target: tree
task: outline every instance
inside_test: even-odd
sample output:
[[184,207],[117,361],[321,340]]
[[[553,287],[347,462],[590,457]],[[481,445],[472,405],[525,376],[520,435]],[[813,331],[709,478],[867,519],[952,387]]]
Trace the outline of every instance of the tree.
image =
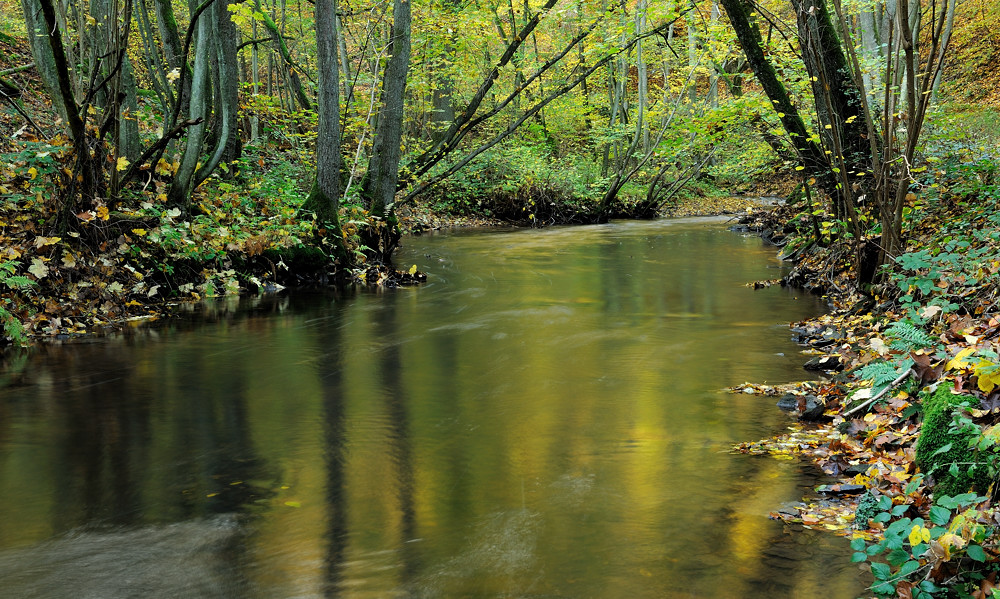
[[[811,132],[765,54],[759,30],[751,18],[752,6],[747,0],[721,0],[750,65],[791,138],[806,174],[815,178],[833,201],[836,217],[845,222],[856,249],[861,282],[872,282],[878,266],[902,252],[902,213],[909,186],[916,146],[931,98],[932,85],[940,70],[948,43],[949,2],[931,3],[927,12],[931,18],[922,26],[920,0],[898,0],[886,29],[887,39],[883,70],[881,114],[877,114],[868,99],[864,74],[840,0],[834,0],[835,16],[829,11],[825,0],[790,0],[796,16],[798,49],[810,79],[818,133]],[[881,230],[878,236],[868,234],[862,223],[865,211],[877,220]],[[923,62],[916,51],[916,41],[921,37],[929,42]],[[863,199],[868,207],[858,206]]]
[[337,0],[316,0],[314,8],[317,46],[318,88],[318,129],[316,151],[317,168],[311,192],[303,205],[303,209],[315,213],[317,223],[328,231],[327,237],[332,240],[338,257],[346,260],[347,256],[339,221],[340,179],[342,162],[340,136],[340,105],[338,39],[336,28]]
[[411,6],[409,0],[395,0],[393,7],[393,20],[390,32],[389,51],[390,57],[384,72],[380,106],[371,155],[365,177],[362,184],[362,196],[370,214],[382,221],[369,226],[362,236],[362,244],[368,247],[372,258],[378,261],[388,262],[400,236],[392,210],[399,177],[399,167],[402,150],[403,121],[405,96],[411,49]]

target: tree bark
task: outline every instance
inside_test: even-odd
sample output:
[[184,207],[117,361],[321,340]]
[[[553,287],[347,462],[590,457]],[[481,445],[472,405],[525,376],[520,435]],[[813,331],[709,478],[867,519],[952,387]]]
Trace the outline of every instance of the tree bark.
[[328,238],[333,242],[337,256],[344,260],[348,259],[339,222],[338,211],[341,192],[340,179],[342,160],[340,142],[340,103],[338,45],[335,20],[337,11],[337,0],[315,0],[315,24],[317,45],[318,85],[317,109],[318,113],[318,130],[316,152],[317,169],[312,189],[302,208],[315,213],[318,225],[328,230]]
[[411,51],[411,9],[409,0],[394,0],[393,21],[390,36],[390,57],[384,73],[379,115],[374,136],[372,152],[367,172],[362,186],[369,212],[375,217],[385,217],[395,194],[398,177],[398,168],[401,155],[402,129],[406,85]]

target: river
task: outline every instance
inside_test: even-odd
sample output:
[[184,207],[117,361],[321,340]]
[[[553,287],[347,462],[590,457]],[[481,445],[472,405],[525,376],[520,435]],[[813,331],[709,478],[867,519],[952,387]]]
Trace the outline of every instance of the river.
[[304,293],[208,303],[173,321],[96,340],[45,346],[7,364],[0,383],[0,597],[34,598],[201,597],[630,598],[852,598],[865,586],[843,538],[810,530],[792,531],[767,516],[783,502],[798,500],[822,481],[807,463],[733,454],[731,444],[779,433],[792,422],[767,398],[726,393],[723,388],[746,381],[777,383],[803,379],[802,357],[785,324],[822,311],[819,299],[779,287],[752,291],[745,282],[779,277],[784,267],[758,238],[728,232],[723,221],[702,219],[637,222],[541,230],[464,232],[407,239],[396,260],[403,269],[415,264],[429,275],[425,286],[376,292]]

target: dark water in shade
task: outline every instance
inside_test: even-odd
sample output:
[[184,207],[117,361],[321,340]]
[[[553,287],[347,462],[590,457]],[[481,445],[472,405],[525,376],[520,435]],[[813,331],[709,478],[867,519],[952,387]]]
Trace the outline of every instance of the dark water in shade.
[[843,538],[808,531],[791,533],[766,515],[780,504],[798,499],[819,481],[803,463],[729,454],[731,444],[779,433],[789,422],[769,400],[719,391],[747,380],[775,383],[801,379],[803,360],[783,324],[821,311],[817,299],[779,288],[752,292],[745,281],[779,277],[781,265],[758,239],[728,233],[722,223],[701,220],[634,223],[546,230],[443,235],[408,240],[397,261],[431,273],[423,288],[220,302],[164,327],[97,342],[42,348],[0,377],[0,597],[49,598],[185,597],[646,598],[851,598],[862,594],[864,585]]

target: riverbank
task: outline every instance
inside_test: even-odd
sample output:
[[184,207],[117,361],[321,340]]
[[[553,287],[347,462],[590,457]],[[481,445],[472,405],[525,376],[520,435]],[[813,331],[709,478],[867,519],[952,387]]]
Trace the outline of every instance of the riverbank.
[[808,216],[788,209],[744,219],[745,223],[783,246],[780,253],[797,258],[795,268],[783,281],[823,294],[833,307],[829,314],[792,325],[793,335],[805,348],[809,368],[825,372],[822,382],[777,388],[748,383],[734,388],[734,392],[761,395],[763,401],[776,401],[798,418],[789,433],[774,438],[740,444],[734,449],[743,453],[806,457],[835,480],[795,505],[776,506],[772,516],[797,527],[826,529],[852,538],[853,560],[866,565],[874,577],[873,592],[879,596],[990,597],[1000,565],[999,514],[992,503],[1000,464],[1000,325],[998,297],[1000,274],[1000,193],[993,161],[963,162],[953,159],[924,180],[909,204],[908,247],[867,294],[855,284],[857,273],[848,248],[805,242],[800,232],[809,226]]

